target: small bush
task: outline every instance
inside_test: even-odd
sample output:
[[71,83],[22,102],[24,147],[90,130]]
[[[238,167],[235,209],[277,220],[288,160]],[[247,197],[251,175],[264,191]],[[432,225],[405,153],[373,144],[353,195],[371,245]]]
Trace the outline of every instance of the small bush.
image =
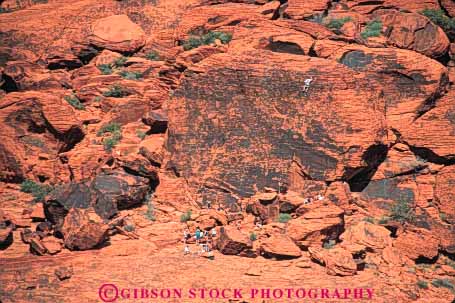
[[445,288],[452,290],[455,290],[455,287],[449,279],[435,279],[430,283],[434,286],[438,288],[442,287]]
[[145,217],[151,221],[155,221],[156,219],[155,214],[155,210],[154,206],[152,202],[153,198],[153,193],[147,200],[147,210],[145,214]]
[[99,102],[102,101],[102,97],[100,96],[96,96],[94,99],[95,102]]
[[331,249],[336,245],[336,241],[334,240],[330,240],[328,241],[323,243],[323,248],[326,249]]
[[256,233],[252,232],[251,232],[249,236],[249,237],[251,241],[256,241],[257,240],[257,236]]
[[33,137],[23,137],[22,140],[25,143],[39,148],[43,148],[45,144],[44,143],[41,139]]
[[123,56],[122,56],[120,57],[113,62],[113,65],[116,67],[123,67],[127,61],[129,59]]
[[192,213],[191,210],[187,211],[186,213],[182,214],[180,218],[180,222],[184,223],[190,220],[191,218]]
[[85,108],[85,107],[75,95],[70,95],[72,96],[65,96],[64,99],[74,108],[78,110],[84,110]]
[[42,185],[35,182],[31,180],[25,180],[25,181],[21,183],[21,188],[19,189],[23,192],[32,194],[32,195],[35,199],[35,201],[43,201],[47,194],[51,192],[53,188],[51,186],[47,185]]
[[124,97],[129,95],[129,92],[121,86],[117,84],[116,84],[112,86],[107,91],[103,93],[103,96],[108,97],[112,97],[119,98]]
[[397,203],[392,207],[391,216],[390,214],[391,219],[395,220],[401,223],[408,222],[413,222],[415,217],[414,210],[410,207],[408,202],[404,201],[401,201]]
[[139,139],[140,138],[142,141],[147,135],[145,132],[141,131],[137,131],[136,133]]
[[418,280],[417,282],[417,286],[422,289],[428,289],[428,284],[427,282],[422,280]]
[[108,75],[113,73],[113,69],[111,64],[102,64],[98,66],[97,67],[103,75]]
[[228,33],[221,32],[215,31],[209,31],[208,33],[201,36],[190,36],[189,38],[183,45],[184,50],[190,50],[198,47],[204,45],[208,45],[213,43],[217,40],[220,40],[222,44],[226,44],[230,42],[232,38],[232,34]]
[[135,231],[135,226],[130,224],[124,226],[124,230],[128,232],[132,232]]
[[143,76],[144,75],[140,72],[132,72],[123,70],[119,72],[119,75],[123,78],[129,80],[138,80],[142,78]]
[[390,218],[388,217],[383,216],[383,217],[380,218],[378,222],[378,224],[387,224],[389,222]]
[[286,213],[280,213],[278,219],[279,222],[282,223],[286,223],[290,220],[292,219],[291,215]]
[[336,19],[331,19],[324,25],[328,28],[332,30],[338,30],[347,22],[351,21],[353,19],[350,17],[342,17],[344,18]]
[[431,9],[425,9],[420,13],[430,19],[433,23],[441,27],[446,33],[449,32],[455,32],[455,19],[453,18],[448,17],[443,10]]
[[122,138],[122,136],[120,132],[118,133],[113,133],[112,136],[103,139],[103,141],[104,149],[107,151],[111,151],[113,147],[115,147]]
[[101,127],[99,131],[98,129],[97,136],[101,136],[106,133],[111,133],[120,132],[121,130],[121,126],[120,124],[115,122],[111,122]]
[[370,37],[376,37],[380,36],[382,29],[382,22],[378,20],[373,20],[367,24],[364,30],[362,31],[361,36],[364,39],[366,39]]
[[151,52],[147,53],[145,57],[149,60],[154,61],[159,61],[161,59],[158,53],[159,52],[153,51],[149,51]]
[[112,134],[110,136],[103,139],[103,143],[105,150],[109,151],[118,144],[122,137],[121,130],[121,125],[117,123],[113,122],[110,123],[105,125],[101,127],[101,129],[97,131],[97,136],[101,136],[107,133],[108,133]]
[[365,217],[363,220],[363,221],[368,222],[374,224],[375,222],[374,218],[370,217]]

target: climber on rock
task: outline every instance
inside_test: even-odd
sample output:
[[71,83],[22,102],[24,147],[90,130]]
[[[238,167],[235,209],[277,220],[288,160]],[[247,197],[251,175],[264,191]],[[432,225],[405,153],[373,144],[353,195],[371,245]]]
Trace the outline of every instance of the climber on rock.
[[312,80],[313,82],[313,77],[311,77],[304,80],[304,82],[303,93],[307,93],[310,87]]

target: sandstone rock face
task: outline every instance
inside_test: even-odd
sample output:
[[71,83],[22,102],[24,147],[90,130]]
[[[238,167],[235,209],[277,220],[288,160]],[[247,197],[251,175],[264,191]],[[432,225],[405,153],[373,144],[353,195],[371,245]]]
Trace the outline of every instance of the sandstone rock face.
[[302,254],[299,247],[286,235],[274,235],[269,238],[261,243],[261,249],[265,255],[272,257],[283,258],[299,258]]
[[[382,113],[371,106],[371,102],[379,104],[378,97],[371,89],[372,82],[364,82],[351,70],[331,61],[315,58],[262,51],[261,55],[236,57],[223,54],[215,55],[197,65],[197,73],[187,73],[180,88],[174,93],[175,98],[169,105],[169,127],[167,147],[172,156],[165,166],[188,180],[190,187],[200,188],[204,196],[210,196],[210,190],[199,180],[205,180],[228,191],[230,197],[251,195],[254,187],[260,188],[269,187],[278,188],[278,182],[288,183],[288,168],[293,161],[299,163],[302,172],[316,180],[329,180],[349,174],[352,170],[347,168],[363,169],[365,165],[362,159],[368,149],[374,149],[383,137],[382,127],[384,120]],[[302,93],[303,80],[311,76],[318,78],[312,88],[311,97]],[[358,112],[368,113],[369,119],[362,119]],[[228,115],[218,115],[220,110],[232,113]],[[350,102],[343,101],[351,92]],[[258,119],[265,116],[275,119]],[[332,83],[328,87],[322,83]],[[324,103],[331,107],[321,107]],[[203,82],[206,88],[199,87]],[[209,165],[211,174],[207,174]],[[269,144],[262,144],[263,140]]]
[[91,27],[92,35],[90,38],[90,42],[99,47],[108,49],[113,51],[128,52],[134,51],[141,47],[145,44],[145,35],[140,26],[132,22],[127,15],[114,15],[96,21]]
[[387,0],[379,2],[373,2],[365,0],[353,0],[355,1],[347,0],[343,0],[339,2],[341,3],[351,10],[357,12],[367,14],[371,13],[378,9],[385,7],[398,8],[414,12],[419,12],[425,9],[440,9],[439,1],[433,0],[413,1],[399,0]]
[[94,248],[102,244],[107,238],[107,233],[108,229],[107,226],[101,223],[91,221],[87,212],[87,211],[71,208],[63,223],[62,232],[64,239],[64,243],[65,247],[71,250],[86,250]]

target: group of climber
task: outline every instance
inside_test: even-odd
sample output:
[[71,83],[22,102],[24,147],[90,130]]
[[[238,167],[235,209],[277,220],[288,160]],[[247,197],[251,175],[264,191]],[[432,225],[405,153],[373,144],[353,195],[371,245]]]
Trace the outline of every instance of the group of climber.
[[194,235],[190,233],[189,229],[185,228],[183,232],[184,252],[184,256],[192,253],[188,244],[187,241],[193,238],[195,239],[195,243],[200,249],[194,253],[201,255],[207,252],[207,259],[214,260],[214,255],[212,250],[214,245],[213,239],[217,237],[217,232],[215,228],[213,228],[209,231],[205,231],[197,227],[195,231]]

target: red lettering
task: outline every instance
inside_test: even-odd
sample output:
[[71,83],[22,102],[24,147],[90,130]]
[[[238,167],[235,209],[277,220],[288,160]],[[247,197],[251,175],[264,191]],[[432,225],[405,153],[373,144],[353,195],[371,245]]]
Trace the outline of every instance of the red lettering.
[[327,289],[321,289],[321,298],[329,298],[329,290]]

